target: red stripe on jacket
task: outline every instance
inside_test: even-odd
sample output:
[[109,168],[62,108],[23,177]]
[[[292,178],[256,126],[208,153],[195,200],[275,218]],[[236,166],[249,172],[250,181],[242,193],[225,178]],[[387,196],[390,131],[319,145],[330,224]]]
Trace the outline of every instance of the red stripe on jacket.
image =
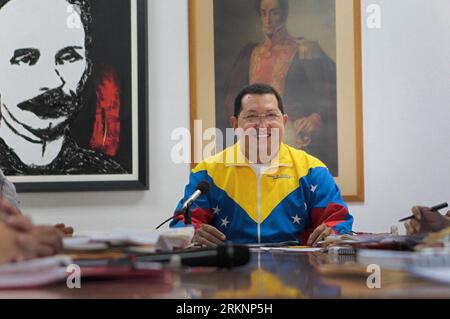
[[[209,224],[211,223],[213,219],[213,215],[211,209],[204,209],[197,207],[193,209],[191,209],[191,219],[192,223],[196,229],[200,228],[202,224]],[[174,218],[178,221],[181,220],[184,222],[184,214],[181,214]]]
[[311,211],[311,215],[312,227],[304,231],[300,235],[300,239],[302,243],[307,243],[309,237],[312,232],[318,227],[324,223],[327,227],[334,228],[338,224],[347,220],[348,211],[346,207],[338,204],[331,203],[325,208],[313,208]]

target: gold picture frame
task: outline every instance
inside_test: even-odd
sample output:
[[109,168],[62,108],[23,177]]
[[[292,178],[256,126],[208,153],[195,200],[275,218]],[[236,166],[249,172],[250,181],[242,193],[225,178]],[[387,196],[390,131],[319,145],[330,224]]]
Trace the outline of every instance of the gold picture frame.
[[[361,45],[361,0],[340,0],[335,2],[336,56],[336,92],[337,145],[338,173],[335,179],[341,190],[344,199],[349,202],[364,202],[363,128],[362,103],[362,68]],[[190,112],[192,151],[192,165],[199,161],[197,156],[203,147],[198,148],[199,136],[202,132],[194,132],[194,128],[200,128],[195,124],[195,120],[202,120],[202,131],[216,126],[215,67],[214,26],[214,2],[219,0],[189,0],[189,38],[190,68]],[[294,1],[318,1],[316,0],[290,0],[291,5]]]

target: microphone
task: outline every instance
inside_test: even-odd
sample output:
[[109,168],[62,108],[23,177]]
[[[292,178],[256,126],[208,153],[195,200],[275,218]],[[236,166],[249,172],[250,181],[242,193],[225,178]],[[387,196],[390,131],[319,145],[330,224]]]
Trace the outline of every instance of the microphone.
[[196,187],[196,191],[185,201],[180,210],[180,211],[184,211],[187,208],[191,206],[196,199],[200,196],[208,193],[210,189],[210,185],[208,182],[204,181],[200,181],[197,185]]
[[181,214],[185,214],[185,223],[186,225],[191,224],[190,215],[188,211],[190,207],[196,199],[200,196],[208,193],[210,189],[210,185],[208,182],[204,181],[200,181],[197,185],[196,187],[196,191],[184,202],[180,210],[176,211],[174,215],[161,223],[161,224],[156,227],[156,230],[168,222]]
[[179,252],[165,253],[159,253],[136,257],[136,267],[139,268],[140,266],[145,267],[143,264],[139,265],[141,263],[169,262],[175,258],[181,261],[181,264],[185,266],[196,267],[209,267],[230,268],[247,264],[250,259],[249,247],[241,245],[226,244],[213,248],[205,248],[185,250]]

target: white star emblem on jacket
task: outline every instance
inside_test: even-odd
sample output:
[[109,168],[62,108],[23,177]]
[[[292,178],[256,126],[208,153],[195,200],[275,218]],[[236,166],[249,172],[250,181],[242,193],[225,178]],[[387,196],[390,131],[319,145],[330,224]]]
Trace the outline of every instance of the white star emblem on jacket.
[[316,190],[318,186],[319,185],[311,185],[311,189],[310,187],[311,192],[313,192],[313,194]]
[[221,210],[218,205],[217,206],[213,208],[213,212],[214,216],[216,213],[218,216]]
[[300,217],[296,214],[295,216],[291,216],[291,217],[293,220],[294,225],[295,223],[300,224],[300,222],[302,218]]
[[228,222],[228,218],[227,216],[223,219],[221,219],[222,222],[221,226],[225,227],[225,229],[230,222],[229,220]]

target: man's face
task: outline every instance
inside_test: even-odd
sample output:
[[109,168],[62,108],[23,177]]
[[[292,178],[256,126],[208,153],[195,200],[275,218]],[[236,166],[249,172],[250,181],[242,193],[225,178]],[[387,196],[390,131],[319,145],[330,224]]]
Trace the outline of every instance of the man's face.
[[62,134],[62,131],[69,121],[79,110],[81,106],[79,100],[79,90],[87,68],[85,44],[85,32],[81,23],[73,23],[74,19],[82,20],[74,7],[65,0],[11,0],[0,11],[0,78],[1,112],[5,120],[17,130],[28,136],[46,140],[51,140]]
[[[267,155],[271,157],[278,153],[279,146],[282,142],[284,137],[285,126],[288,120],[287,116],[281,112],[278,106],[278,102],[275,95],[271,94],[246,94],[242,100],[242,109],[237,119],[232,117],[232,124],[235,129],[239,129],[244,134],[239,138],[245,138],[245,146],[257,145],[258,149],[254,150],[260,154],[260,148],[264,148]],[[249,148],[245,152],[252,151]],[[248,158],[253,157],[246,154]]]
[[262,0],[260,4],[260,15],[263,27],[264,33],[270,37],[280,26],[284,24],[284,20],[283,13],[278,4],[278,0]]

